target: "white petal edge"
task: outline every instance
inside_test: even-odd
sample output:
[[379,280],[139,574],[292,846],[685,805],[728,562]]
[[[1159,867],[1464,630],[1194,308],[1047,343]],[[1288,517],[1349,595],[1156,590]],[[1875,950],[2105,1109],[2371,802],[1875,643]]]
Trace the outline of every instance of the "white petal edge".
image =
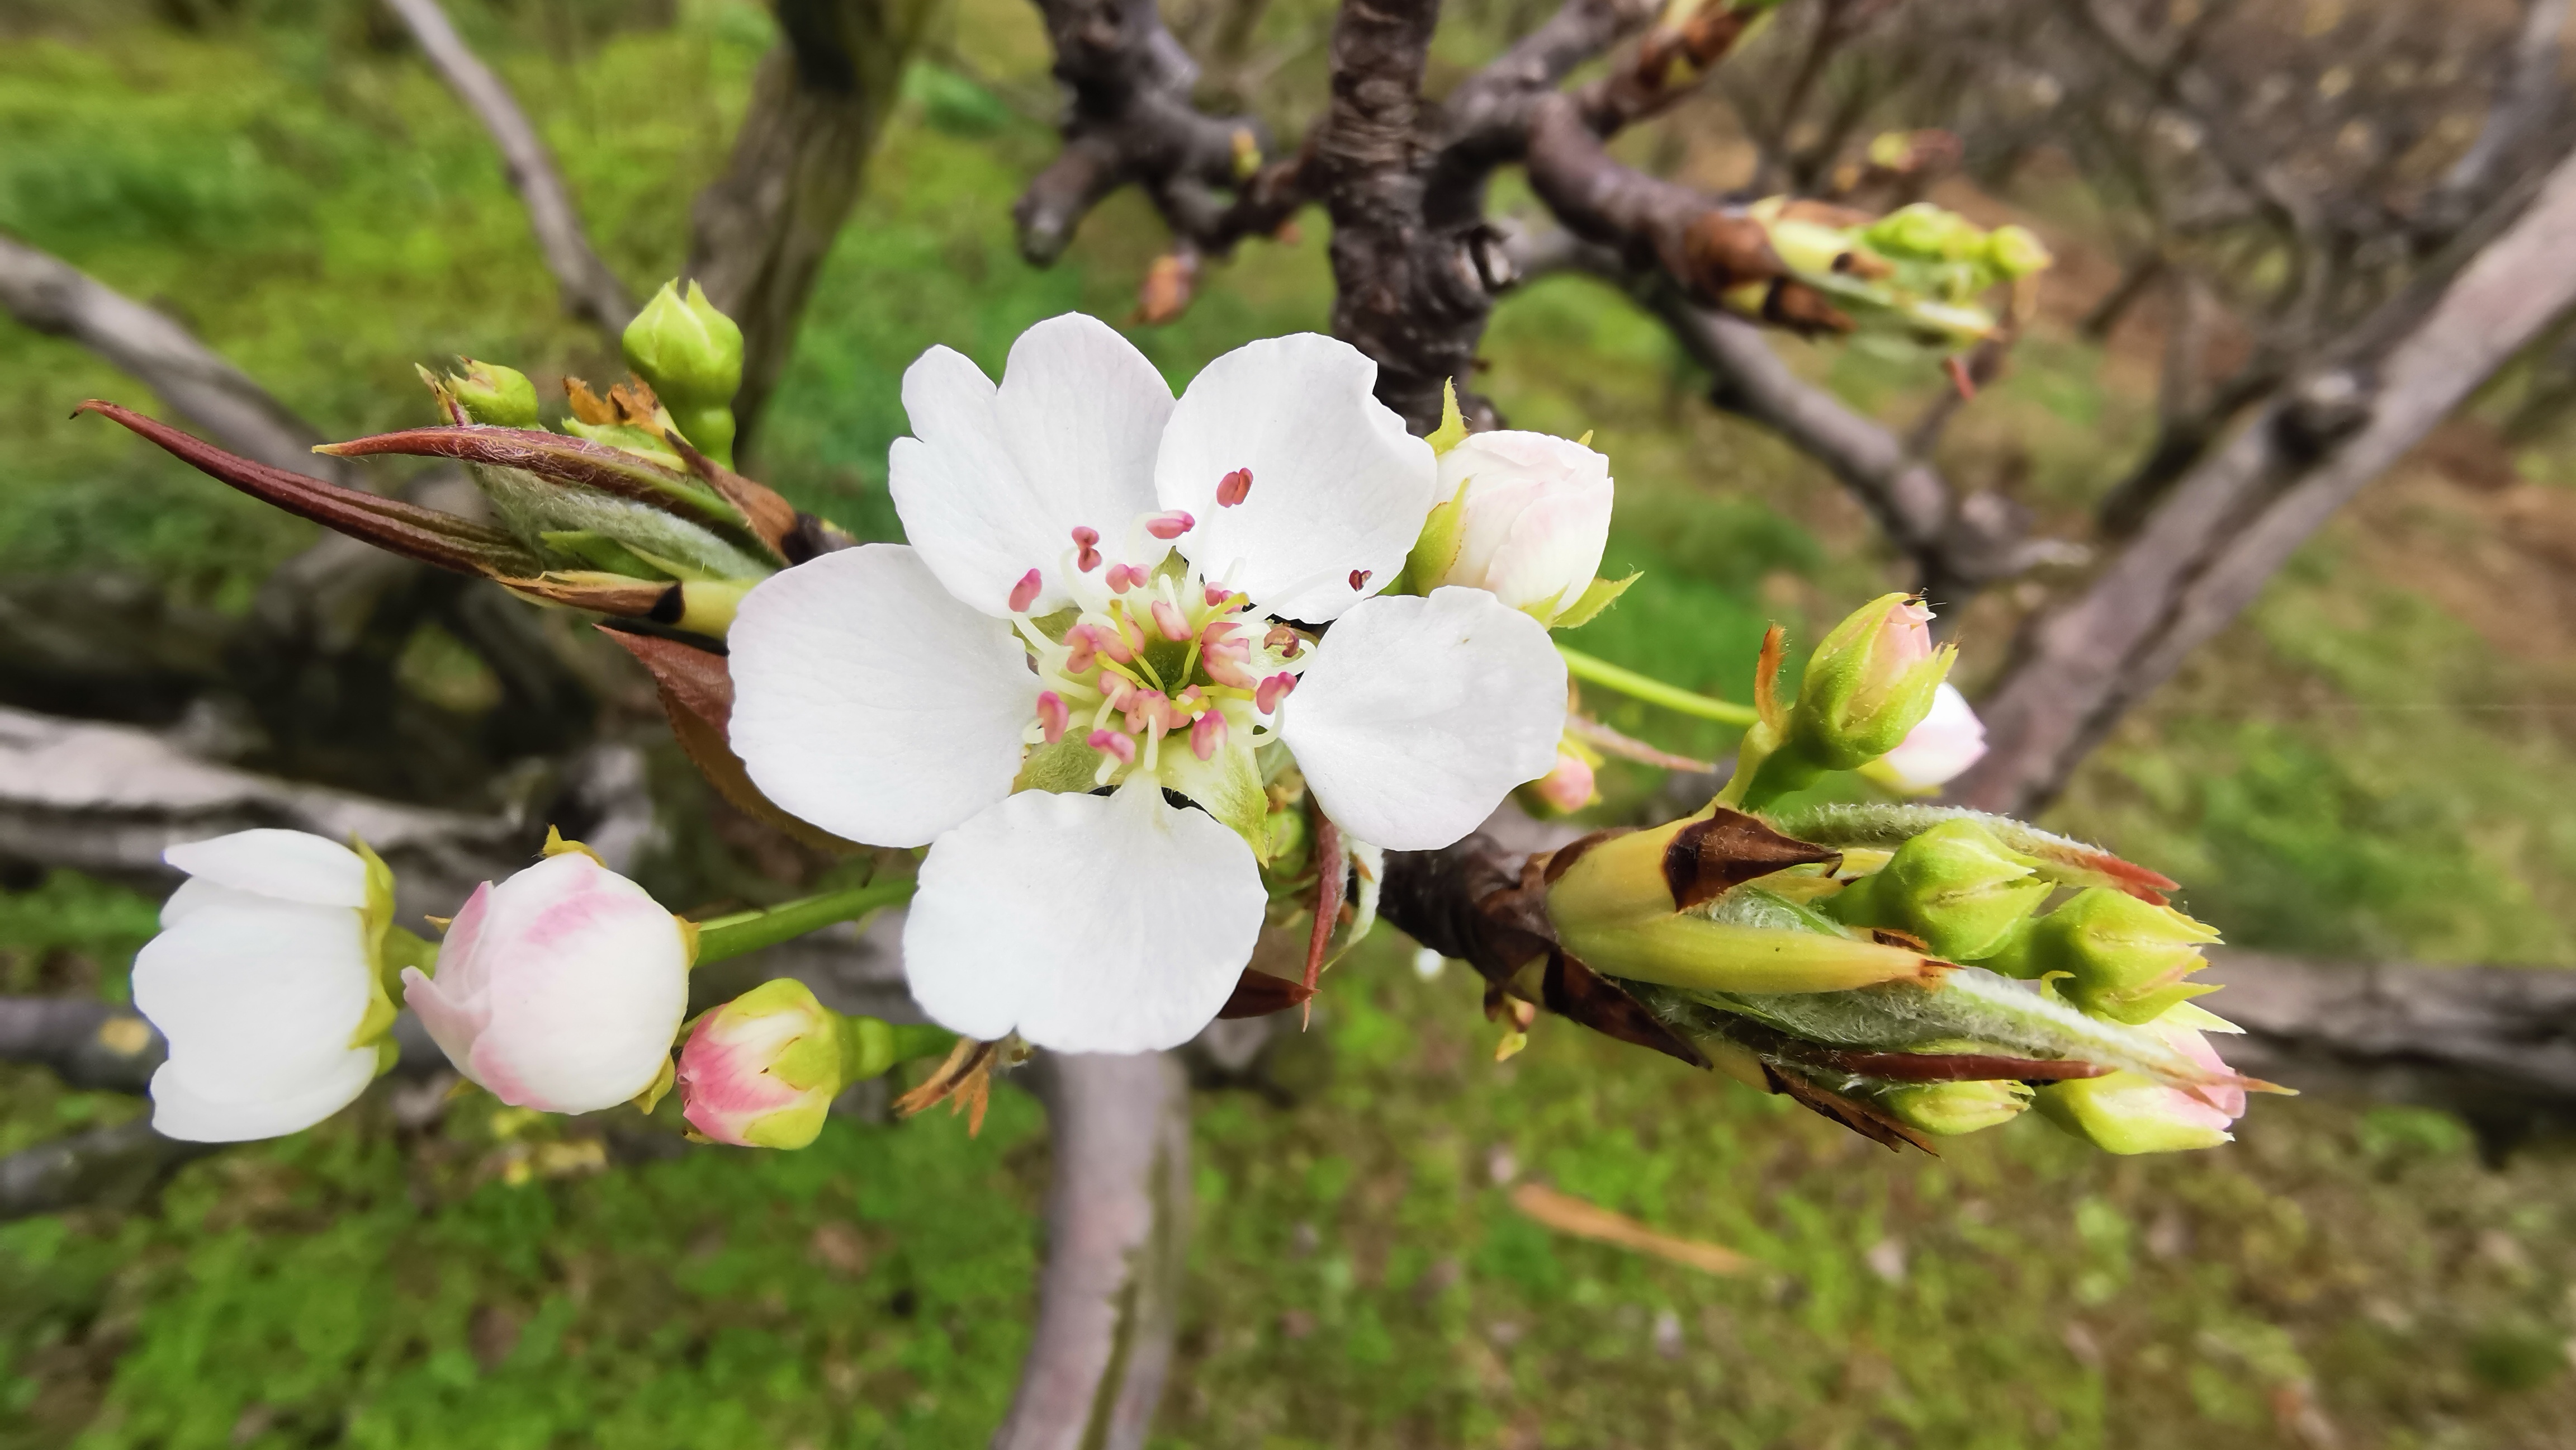
[[208,905],[151,940],[138,952],[132,974],[134,1005],[169,1040],[171,1061],[193,1082],[226,1084],[226,1091],[253,1099],[293,1091],[316,1070],[346,1050],[371,1000],[371,973],[357,911],[264,901],[252,906]]
[[1425,597],[1384,597],[1352,610],[1330,630],[1280,714],[1282,737],[1326,814],[1356,837],[1389,850],[1437,849],[1473,831],[1513,787],[1544,775],[1554,765],[1565,716],[1566,669],[1542,625],[1482,590],[1446,586]]
[[1945,680],[1937,688],[1931,709],[1899,745],[1882,757],[1883,766],[1894,774],[1904,789],[1921,792],[1936,789],[1964,773],[1987,753],[1985,728],[1960,690]]
[[735,694],[729,739],[753,781],[779,807],[828,831],[875,846],[920,846],[1007,794],[1021,764],[1024,727],[1034,718],[1038,679],[1028,670],[1026,650],[1007,624],[978,613],[948,595],[913,548],[873,543],[819,557],[762,582],[745,597],[727,639]]
[[1134,344],[1097,319],[1074,312],[1034,324],[1015,341],[998,389],[968,358],[942,346],[926,351],[904,374],[903,398],[914,436],[896,441],[889,456],[889,490],[909,540],[950,593],[985,614],[1006,615],[1012,589],[1032,567],[1040,570],[1043,586],[1031,608],[1043,615],[1070,601],[1059,567],[1076,525],[1097,529],[1113,562],[1138,515],[1154,511],[1153,460],[1174,401],[1169,386]]
[[[1177,545],[1209,577],[1249,594],[1268,614],[1325,623],[1394,581],[1427,516],[1438,469],[1429,444],[1406,433],[1402,419],[1372,396],[1377,365],[1346,342],[1309,333],[1256,341],[1217,358],[1191,382],[1172,413],[1156,463],[1155,488],[1162,508],[1188,510],[1198,523]],[[1220,479],[1237,468],[1252,469],[1253,483],[1244,502],[1228,509],[1215,501]]]
[[163,854],[165,862],[193,877],[262,896],[320,906],[361,907],[366,902],[365,863],[349,847],[312,833],[263,827],[168,848]]
[[933,844],[907,916],[902,944],[906,973],[915,999],[935,1022],[968,1036],[991,1041],[1015,1030],[1035,1045],[1062,1052],[1134,1053],[1172,1048],[1198,1034],[1228,999],[1248,963],[1267,903],[1250,847],[1203,811],[1172,808],[1152,781],[1135,779],[1109,797],[1022,791],[986,811]]
[[345,1051],[293,1091],[281,1095],[237,1100],[202,1092],[204,1082],[183,1072],[176,1063],[166,1063],[154,1073],[149,1090],[154,1103],[153,1128],[164,1137],[195,1142],[238,1142],[281,1136],[310,1127],[354,1102],[377,1074],[377,1053],[373,1047]]

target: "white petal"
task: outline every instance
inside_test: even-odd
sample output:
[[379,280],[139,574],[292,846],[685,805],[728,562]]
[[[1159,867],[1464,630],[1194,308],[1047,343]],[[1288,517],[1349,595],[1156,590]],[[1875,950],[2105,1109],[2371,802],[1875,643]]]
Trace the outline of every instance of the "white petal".
[[901,545],[873,544],[825,555],[766,580],[747,595],[727,638],[735,697],[730,742],[763,794],[802,819],[854,840],[885,846],[919,846],[1006,794],[1021,763],[1024,727],[1033,719],[1039,685],[1010,626],[978,613],[945,594],[915,551]]
[[265,902],[249,907],[205,905],[146,944],[134,960],[133,993],[136,1006],[169,1040],[171,1061],[194,1084],[223,1084],[226,1092],[246,1099],[292,1093],[346,1051],[372,997],[371,972],[356,910]]
[[924,862],[903,937],[904,964],[914,997],[935,1022],[969,1036],[991,1041],[1015,1029],[1031,1043],[1058,1051],[1131,1053],[1174,1047],[1195,1035],[1229,999],[1264,920],[1265,896],[1251,851],[1239,837],[1200,810],[1173,810],[1150,781],[1133,781],[1111,796],[1019,792],[939,839]]
[[244,891],[283,900],[324,906],[361,907],[366,902],[365,863],[345,845],[306,832],[263,828],[168,848],[163,857],[170,865],[193,876]]
[[1519,514],[1505,540],[1486,563],[1484,587],[1514,608],[1544,607],[1551,616],[1577,601],[1598,572],[1606,541],[1612,501],[1606,492],[1598,494],[1559,494],[1540,499]]
[[1907,791],[1928,792],[1948,783],[1974,765],[1987,751],[1984,726],[1957,688],[1946,681],[1938,685],[1931,709],[1899,745],[1881,759]]
[[153,1076],[149,1090],[154,1101],[153,1128],[163,1136],[186,1141],[233,1142],[280,1136],[314,1125],[354,1101],[376,1076],[377,1052],[373,1047],[347,1050],[321,1066],[290,1091],[256,1098],[234,1098],[224,1093],[224,1084],[186,1075],[177,1062],[165,1063]]
[[1130,342],[1096,318],[1068,313],[1032,326],[1015,342],[998,390],[969,359],[943,346],[929,350],[906,371],[902,393],[914,436],[896,441],[890,455],[890,492],[910,541],[950,593],[987,614],[1006,615],[1011,589],[1035,566],[1047,582],[1032,608],[1044,615],[1070,600],[1057,576],[1075,525],[1094,528],[1114,560],[1136,517],[1154,509],[1152,462],[1173,398],[1161,375]]
[[688,958],[676,921],[643,888],[577,854],[544,860],[494,889],[475,955],[487,959],[489,1020],[469,1051],[470,1075],[507,1103],[561,1113],[595,1112],[627,1100],[648,1087],[667,1059],[686,1010]]
[[1450,844],[1474,829],[1515,785],[1544,776],[1554,765],[1565,715],[1566,671],[1543,626],[1481,590],[1447,586],[1426,597],[1374,598],[1335,624],[1280,713],[1282,735],[1327,815],[1360,839],[1391,850],[1433,849]]
[[[1420,531],[1430,503],[1437,468],[1429,444],[1406,433],[1401,418],[1372,397],[1377,365],[1346,343],[1313,333],[1252,342],[1215,360],[1187,387],[1166,428],[1154,473],[1160,506],[1191,512],[1198,525],[1178,540],[1181,551],[1211,577],[1249,594],[1266,613],[1323,623],[1392,582]],[[1248,497],[1230,509],[1215,502],[1219,480],[1239,467],[1254,474]],[[1356,591],[1349,581],[1356,572],[1368,576]]]

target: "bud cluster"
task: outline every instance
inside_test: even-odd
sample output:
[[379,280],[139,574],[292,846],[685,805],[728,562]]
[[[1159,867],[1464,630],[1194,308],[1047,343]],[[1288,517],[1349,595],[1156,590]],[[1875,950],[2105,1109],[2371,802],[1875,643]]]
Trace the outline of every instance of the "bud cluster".
[[[1828,204],[1779,196],[1753,203],[1746,215],[1761,225],[1791,277],[1823,294],[1862,330],[1909,338],[1930,347],[1953,348],[1988,340],[2004,325],[1982,299],[1999,286],[2019,284],[2049,267],[2053,259],[2044,244],[2027,229],[2011,224],[1989,230],[1931,203],[1915,203],[1881,218]],[[1729,303],[1760,316],[1764,286],[1754,283]],[[2016,307],[2027,289],[2016,286]]]

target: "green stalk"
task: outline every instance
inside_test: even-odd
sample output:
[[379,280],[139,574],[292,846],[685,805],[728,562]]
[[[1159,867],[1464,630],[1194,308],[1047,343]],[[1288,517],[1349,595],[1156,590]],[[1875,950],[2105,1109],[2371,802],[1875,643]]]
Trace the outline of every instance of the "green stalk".
[[880,881],[790,902],[762,911],[740,913],[700,923],[696,964],[703,965],[783,942],[841,922],[858,919],[876,910],[908,900],[918,884],[909,878]]
[[1752,726],[1759,718],[1753,706],[1723,701],[1673,686],[1558,643],[1557,648],[1573,676],[1617,691],[1633,698],[1682,713],[1742,728]]

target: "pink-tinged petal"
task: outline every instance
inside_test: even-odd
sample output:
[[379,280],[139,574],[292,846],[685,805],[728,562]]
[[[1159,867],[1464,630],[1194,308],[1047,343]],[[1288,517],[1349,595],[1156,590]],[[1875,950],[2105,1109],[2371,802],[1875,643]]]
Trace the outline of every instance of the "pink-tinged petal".
[[1964,696],[1946,680],[1937,687],[1931,709],[1898,746],[1880,759],[1883,766],[1895,776],[1902,789],[1919,792],[1933,791],[1964,773],[1987,752],[1985,729]]
[[773,1013],[740,1022],[727,1021],[721,1009],[705,1016],[691,1032],[678,1059],[677,1076],[685,1120],[710,1140],[750,1147],[747,1130],[768,1115],[798,1106],[809,1096],[769,1072],[778,1055],[813,1026],[810,1020],[795,1013]]
[[[1430,505],[1436,469],[1430,445],[1406,433],[1401,419],[1372,396],[1377,366],[1348,344],[1312,333],[1256,341],[1214,360],[1186,389],[1164,433],[1153,476],[1161,507],[1188,511],[1199,521],[1177,546],[1214,581],[1248,594],[1269,614],[1315,622],[1335,619],[1363,596],[1349,581],[1355,572],[1381,587],[1401,569]],[[1228,485],[1227,477],[1247,467],[1257,483]]]
[[745,598],[727,639],[735,698],[729,738],[755,784],[782,808],[829,831],[877,846],[919,846],[1007,793],[1019,769],[1040,686],[1011,627],[967,608],[947,595],[912,548],[872,544],[823,556],[764,581]]
[[366,905],[365,864],[348,846],[302,831],[262,828],[170,847],[163,854],[168,864],[194,877],[255,895],[311,905],[356,908]]
[[490,1005],[487,995],[452,994],[417,967],[405,967],[401,974],[405,1004],[414,1012],[451,1064],[468,1078],[475,1078],[472,1062],[473,1045],[490,1020]]
[[1118,538],[1136,516],[1154,509],[1153,460],[1173,400],[1168,386],[1143,355],[1104,322],[1070,313],[1028,328],[1015,343],[998,389],[970,360],[946,348],[931,348],[904,375],[903,398],[914,436],[896,440],[890,455],[890,492],[909,538],[942,584],[960,600],[991,615],[1006,613],[1012,587],[1031,568],[1041,569],[1047,584],[1029,608],[1047,614],[1070,601],[1059,573],[1070,529],[1083,525]]
[[1279,711],[1280,731],[1326,814],[1360,840],[1391,850],[1436,849],[1473,831],[1513,787],[1546,775],[1556,761],[1565,715],[1566,669],[1542,625],[1481,590],[1449,587],[1425,597],[1380,597],[1350,611],[1318,645],[1290,703]]
[[975,1038],[996,1039],[1014,1030],[1036,1045],[1065,1052],[1141,1052],[1173,1047],[1198,1033],[1230,996],[1260,930],[1266,900],[1249,846],[1203,811],[1172,809],[1153,782],[1141,780],[1105,796],[1024,792],[1010,797],[933,844],[903,933],[905,969],[915,998],[939,1024]]
[[468,1054],[469,1073],[506,1103],[552,1112],[577,1113],[609,1108],[642,1092],[662,1070],[686,1009],[688,952],[673,917],[643,889],[577,852],[543,860],[495,888],[475,955],[488,973],[488,1021]]

